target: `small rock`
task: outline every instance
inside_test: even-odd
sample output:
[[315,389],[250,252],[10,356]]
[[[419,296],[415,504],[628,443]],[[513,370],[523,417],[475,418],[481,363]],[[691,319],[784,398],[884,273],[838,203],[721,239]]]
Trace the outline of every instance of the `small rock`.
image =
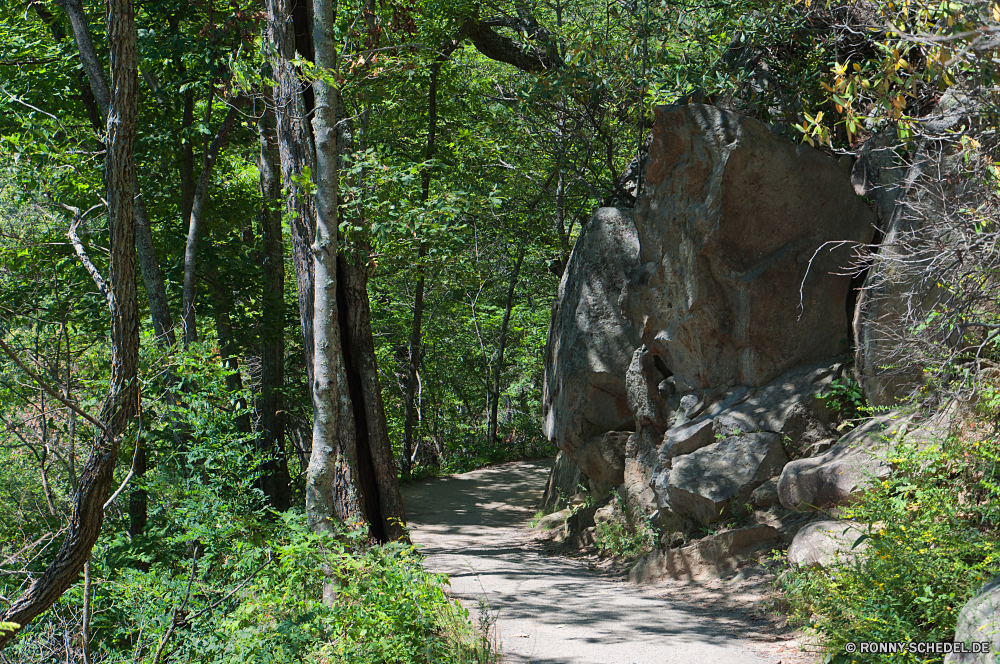
[[853,562],[867,548],[868,542],[863,542],[855,548],[855,543],[864,534],[865,526],[854,521],[840,521],[825,520],[812,522],[801,528],[795,536],[787,553],[788,561],[793,565],[826,568],[834,565]]
[[541,518],[535,527],[536,529],[545,530],[550,530],[562,526],[566,520],[573,512],[569,509],[564,509],[545,516]]
[[664,578],[683,579],[689,580],[697,578],[725,576],[734,573],[743,558],[760,550],[777,544],[779,535],[775,528],[765,525],[757,525],[751,527],[729,531],[692,542],[683,547],[654,551],[640,559],[629,572],[629,580],[638,583],[653,581]]
[[773,477],[757,488],[751,494],[751,502],[755,505],[763,509],[768,509],[779,502],[777,485],[778,477]]

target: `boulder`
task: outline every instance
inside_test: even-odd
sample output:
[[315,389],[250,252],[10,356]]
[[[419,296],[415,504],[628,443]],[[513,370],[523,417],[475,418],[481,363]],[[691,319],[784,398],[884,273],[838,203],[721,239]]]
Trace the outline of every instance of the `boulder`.
[[669,578],[677,580],[690,580],[717,577],[735,573],[739,563],[751,554],[766,548],[772,548],[779,544],[779,531],[769,525],[756,525],[750,527],[719,533],[678,548],[654,551],[639,559],[629,572],[628,577],[632,583],[643,583]]
[[798,511],[823,509],[848,502],[865,488],[866,484],[873,479],[886,477],[891,470],[883,460],[888,450],[888,440],[896,434],[907,420],[896,413],[874,418],[843,436],[835,445],[819,456],[795,460],[785,466],[778,481],[778,493],[781,504],[786,508]]
[[605,496],[615,487],[625,483],[625,461],[626,447],[630,432],[613,431],[591,438],[575,452],[574,456],[581,471],[590,481],[590,488],[596,495]]
[[824,399],[819,398],[842,372],[842,363],[828,361],[813,363],[790,370],[764,386],[750,391],[737,403],[721,412],[712,420],[716,435],[730,435],[752,431],[765,431],[779,434],[789,454],[799,455],[811,445],[830,437],[831,413]]
[[706,417],[668,430],[659,449],[659,460],[661,464],[666,465],[675,457],[691,453],[716,442],[712,419]]
[[637,267],[638,241],[630,210],[600,208],[583,228],[564,271],[552,317],[546,348],[542,411],[544,435],[560,449],[572,453],[590,438],[607,431],[632,429],[633,417],[627,402],[624,378],[634,351],[640,345],[632,324],[621,315],[619,299],[627,275]]
[[824,520],[811,522],[800,529],[794,537],[787,553],[788,562],[793,565],[825,568],[854,561],[867,548],[867,542],[863,542],[854,549],[855,542],[865,533],[865,525],[851,521]]
[[568,508],[546,515],[539,520],[534,528],[545,531],[551,530],[563,526],[568,518],[573,514],[572,510]]
[[579,491],[579,487],[585,480],[580,468],[574,459],[564,451],[559,451],[556,457],[539,507],[544,510],[549,510],[561,504],[565,504],[568,499]]
[[966,650],[985,650],[984,641],[990,644],[989,652],[950,653],[945,657],[944,664],[994,664],[996,655],[1000,650],[1000,576],[996,576],[961,608],[957,622],[954,643],[966,645]]
[[846,350],[848,337],[847,298],[851,278],[834,274],[849,261],[853,245],[870,242],[875,216],[854,192],[838,162],[820,151],[773,136],[761,122],[711,106],[691,104],[657,108],[645,188],[635,207],[635,224],[640,248],[638,263],[623,293],[623,307],[647,349],[660,358],[671,373],[679,393],[738,385],[761,387],[791,368],[838,355]]
[[781,470],[788,460],[777,433],[750,433],[731,437],[675,459],[671,471],[657,474],[655,489],[658,497],[665,500],[667,506],[676,514],[689,517],[704,526],[724,514],[732,501],[747,502],[751,492]]

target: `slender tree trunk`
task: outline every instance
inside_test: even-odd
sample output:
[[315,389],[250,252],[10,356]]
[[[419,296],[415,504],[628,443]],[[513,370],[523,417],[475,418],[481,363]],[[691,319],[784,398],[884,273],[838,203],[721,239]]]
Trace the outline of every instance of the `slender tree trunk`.
[[[135,414],[138,398],[138,308],[136,286],[135,236],[136,232],[134,203],[136,179],[134,161],[138,78],[136,37],[132,0],[108,0],[108,42],[110,46],[111,81],[107,139],[106,177],[110,238],[109,265],[112,365],[109,393],[101,412],[102,430],[98,431],[90,455],[81,475],[65,539],[47,569],[7,610],[1,621],[17,623],[21,628],[52,605],[79,576],[99,535],[104,515],[103,505],[110,493],[121,435]],[[18,631],[0,633],[0,648],[4,647]]]
[[[419,369],[423,358],[422,344],[422,316],[424,307],[425,275],[423,261],[427,254],[426,244],[421,240],[418,249],[417,277],[410,338],[405,399],[402,472],[404,476],[410,476],[414,446],[414,433],[417,416],[416,400]],[[458,40],[446,42],[431,68],[428,95],[428,131],[425,152],[425,161],[429,161],[434,156],[438,114],[437,109],[437,95],[439,75],[441,67],[458,45]],[[422,175],[421,203],[425,203],[429,199],[431,174],[428,168]]]
[[208,197],[208,191],[212,172],[220,150],[228,139],[231,130],[239,116],[239,109],[242,104],[242,95],[231,101],[231,107],[218,131],[206,151],[202,170],[192,203],[188,226],[188,232],[184,257],[183,300],[182,320],[184,325],[185,345],[198,341],[195,302],[197,291],[197,277],[196,272],[197,244],[204,207]]
[[[206,268],[212,299],[213,309],[222,365],[227,371],[225,382],[227,391],[235,394],[241,392],[244,386],[240,372],[239,356],[231,319],[231,299],[226,285],[221,282],[216,264],[211,264]],[[235,416],[236,431],[248,438],[252,432],[250,417],[246,412],[247,402],[239,396],[234,403],[236,410],[243,411]]]
[[519,275],[525,254],[527,243],[523,243],[521,247],[511,276],[501,328],[497,360],[493,372],[493,386],[488,436],[489,441],[494,444],[497,440],[498,422],[498,408],[504,357],[515,290],[519,279]]
[[421,241],[418,251],[417,277],[407,367],[407,378],[405,398],[403,456],[402,471],[404,476],[408,477],[411,471],[414,443],[414,432],[416,420],[416,397],[419,367],[423,358],[422,343],[422,317],[424,305],[425,274],[422,262],[426,255],[426,245]]
[[261,393],[258,408],[260,415],[260,426],[257,451],[279,460],[276,468],[264,468],[260,487],[273,508],[283,511],[290,507],[289,477],[284,444],[285,423],[282,390],[284,386],[284,281],[285,275],[281,212],[273,207],[280,200],[280,164],[276,141],[276,127],[274,115],[266,109],[259,126],[259,150],[258,160],[261,193],[264,200],[259,217],[263,246],[264,273],[261,348]]
[[[306,478],[306,512],[313,530],[327,530],[335,521],[368,516],[370,509],[365,503],[365,492],[359,488],[357,441],[347,387],[337,297],[338,210],[337,91],[320,77],[313,86],[315,104],[312,125],[315,148],[315,233],[312,248],[313,263],[314,331],[313,404],[314,418],[312,452]],[[313,0],[314,41],[317,67],[335,69],[337,56],[334,44],[334,8],[331,0]]]

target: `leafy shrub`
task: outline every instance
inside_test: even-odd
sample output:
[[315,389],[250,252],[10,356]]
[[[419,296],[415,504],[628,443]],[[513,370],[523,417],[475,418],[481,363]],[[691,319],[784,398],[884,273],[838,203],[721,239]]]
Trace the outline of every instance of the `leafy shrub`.
[[792,606],[793,618],[811,627],[824,637],[832,662],[942,661],[940,656],[896,655],[855,655],[846,660],[843,645],[852,641],[951,641],[958,613],[970,596],[1000,569],[1000,544],[997,539],[1000,512],[996,504],[1000,493],[1000,442],[992,435],[979,440],[953,438],[921,447],[913,443],[899,444],[889,460],[896,469],[890,478],[874,484],[843,516],[870,525],[862,538],[870,547],[856,562],[825,570],[787,569],[782,581]]

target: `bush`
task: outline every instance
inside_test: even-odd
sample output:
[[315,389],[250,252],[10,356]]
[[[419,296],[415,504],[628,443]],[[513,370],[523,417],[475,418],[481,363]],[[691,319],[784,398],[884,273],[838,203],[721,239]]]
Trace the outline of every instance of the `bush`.
[[841,516],[869,524],[867,533],[857,542],[868,541],[868,551],[855,562],[826,570],[790,569],[784,573],[783,585],[791,604],[793,621],[810,626],[823,637],[832,662],[941,661],[941,656],[893,655],[843,655],[846,642],[871,641],[951,641],[959,610],[984,582],[1000,571],[1000,544],[997,539],[1000,511],[997,506],[1000,493],[1000,443],[995,436],[964,436],[922,446],[911,443],[899,444],[890,460],[895,470],[890,479],[873,483],[869,491]]

